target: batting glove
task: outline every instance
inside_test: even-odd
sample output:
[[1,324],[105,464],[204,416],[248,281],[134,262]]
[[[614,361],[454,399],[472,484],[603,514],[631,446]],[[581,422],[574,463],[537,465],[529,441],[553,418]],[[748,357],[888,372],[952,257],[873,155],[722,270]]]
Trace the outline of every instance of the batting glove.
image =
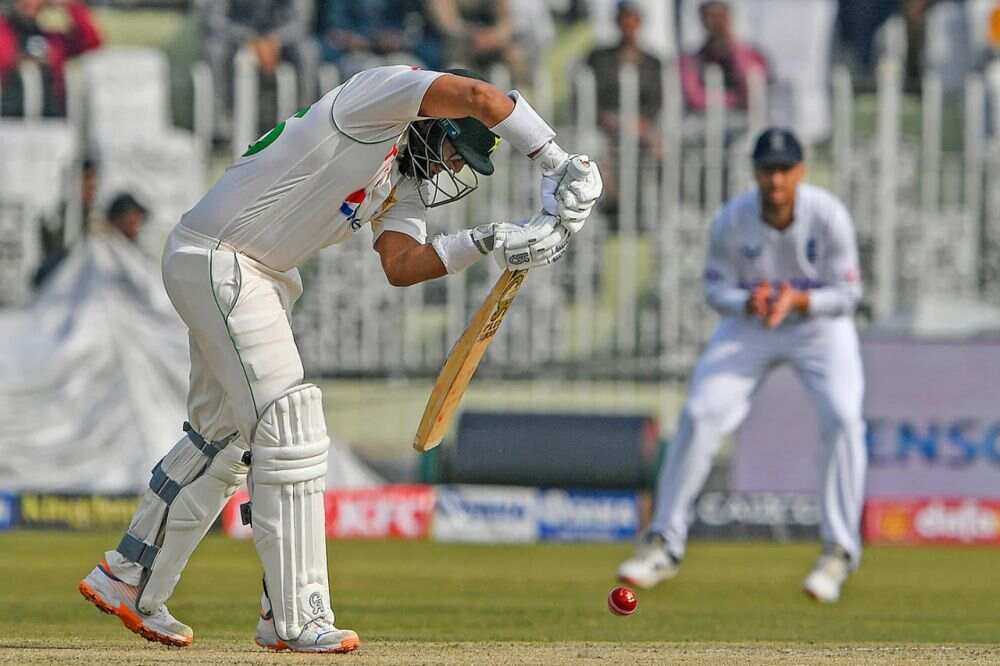
[[570,155],[552,140],[534,158],[542,170],[541,194],[543,211],[560,218],[572,233],[577,233],[582,227],[603,191],[603,184],[597,165],[585,155]]
[[514,270],[530,269],[553,263],[561,259],[567,250],[571,234],[558,218],[540,212],[526,221],[510,223],[497,223],[482,225],[471,230],[473,242],[482,254],[492,254],[499,267]]

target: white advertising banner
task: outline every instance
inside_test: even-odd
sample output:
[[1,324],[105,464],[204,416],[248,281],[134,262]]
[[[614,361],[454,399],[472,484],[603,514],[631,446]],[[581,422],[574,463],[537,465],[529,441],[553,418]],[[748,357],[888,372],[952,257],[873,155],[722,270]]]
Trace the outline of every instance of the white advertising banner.
[[488,543],[523,543],[538,541],[539,535],[537,488],[460,485],[438,486],[432,530],[433,539],[440,541]]
[[[915,497],[997,497],[1000,490],[1000,342],[935,342],[900,339],[875,340],[862,342],[866,382],[865,411],[868,458],[867,496],[888,498]],[[738,492],[815,492],[819,488],[821,449],[815,412],[809,398],[792,371],[784,367],[773,374],[755,395],[751,412],[738,434],[732,474],[733,489]]]

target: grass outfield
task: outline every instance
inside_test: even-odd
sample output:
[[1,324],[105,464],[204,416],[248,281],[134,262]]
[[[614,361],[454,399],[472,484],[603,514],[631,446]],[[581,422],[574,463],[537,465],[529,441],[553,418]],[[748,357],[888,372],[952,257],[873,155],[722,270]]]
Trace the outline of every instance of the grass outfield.
[[[631,550],[627,545],[474,546],[382,541],[329,543],[334,601],[339,625],[356,629],[364,641],[356,663],[583,663],[617,659],[646,664],[667,659],[681,663],[957,663],[1000,663],[1000,627],[997,612],[1000,589],[996,551],[981,549],[923,549],[871,548],[838,607],[818,606],[797,589],[817,550],[809,545],[694,543],[681,576],[653,591],[641,591],[638,614],[624,619],[610,615],[604,603],[616,563]],[[195,647],[182,651],[147,644],[83,600],[75,586],[117,536],[20,531],[0,536],[0,663],[285,663],[305,663],[306,657],[266,655],[251,643],[259,593],[259,567],[251,544],[211,535],[195,555],[170,605],[173,614],[196,628]]]

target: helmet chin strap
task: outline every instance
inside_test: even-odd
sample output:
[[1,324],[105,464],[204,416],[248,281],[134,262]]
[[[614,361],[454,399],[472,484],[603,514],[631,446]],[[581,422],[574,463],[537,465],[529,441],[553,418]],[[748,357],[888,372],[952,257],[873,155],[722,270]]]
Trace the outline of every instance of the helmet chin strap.
[[408,130],[406,149],[401,158],[401,173],[416,178],[421,182],[418,192],[424,205],[431,208],[456,201],[468,195],[478,187],[478,175],[468,166],[457,173],[445,159],[445,148],[446,134],[439,120],[432,121],[419,121],[411,124]]

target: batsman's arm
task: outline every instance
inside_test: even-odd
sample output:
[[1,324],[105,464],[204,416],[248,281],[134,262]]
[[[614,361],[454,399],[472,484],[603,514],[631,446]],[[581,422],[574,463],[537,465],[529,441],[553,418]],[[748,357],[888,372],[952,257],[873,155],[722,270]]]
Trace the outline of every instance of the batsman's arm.
[[405,234],[387,230],[382,233],[375,242],[374,248],[379,254],[384,272],[390,284],[394,286],[408,286],[447,275],[448,271],[432,244],[424,244]]
[[[442,118],[458,118],[470,116],[480,120],[494,133],[510,143],[514,149],[532,158],[540,155],[544,147],[548,152],[557,148],[552,140],[555,136],[555,132],[516,90],[508,94],[488,83],[470,78],[446,74],[434,80],[428,88],[421,103],[419,113],[421,117]],[[562,151],[560,156],[568,161],[566,153]]]

